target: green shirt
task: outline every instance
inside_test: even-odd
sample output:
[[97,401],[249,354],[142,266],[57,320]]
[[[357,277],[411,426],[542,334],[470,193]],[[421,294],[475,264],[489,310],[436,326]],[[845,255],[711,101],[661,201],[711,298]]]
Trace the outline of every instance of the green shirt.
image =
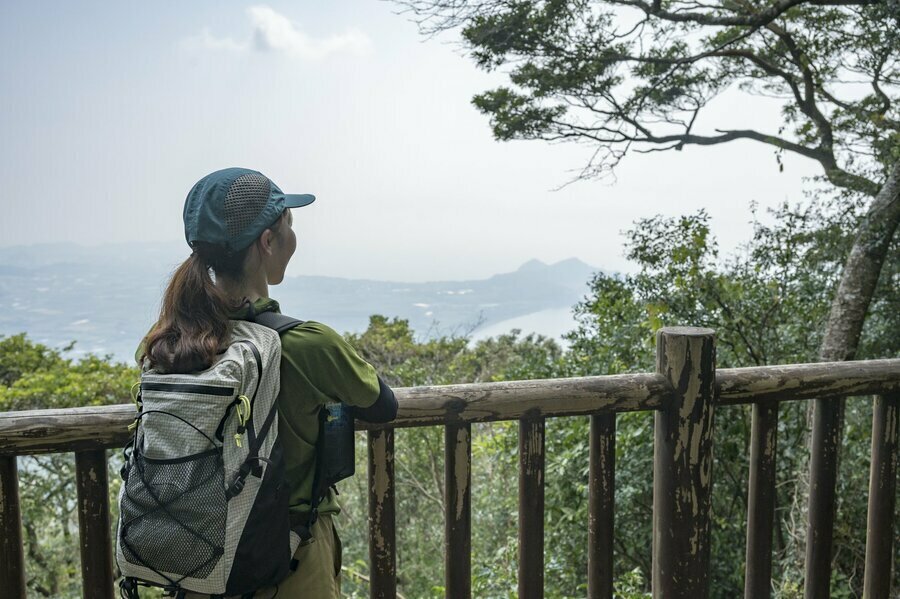
[[[285,476],[290,492],[291,512],[307,513],[312,492],[315,461],[315,446],[318,436],[318,410],[327,402],[336,400],[352,406],[369,407],[376,401],[380,390],[375,370],[336,332],[326,325],[312,321],[306,321],[282,334],[281,384],[277,402],[279,413],[279,435],[284,451],[286,467]],[[340,507],[332,490],[319,504],[319,513],[340,513]],[[256,313],[268,311],[281,312],[278,304],[274,299],[260,298],[253,303]],[[247,319],[247,308],[231,316],[237,319]]]
[[[279,433],[285,457],[285,477],[290,493],[291,512],[308,513],[313,483],[315,464],[315,447],[318,436],[318,410],[329,401],[339,401],[352,406],[368,407],[375,403],[380,391],[376,373],[338,333],[324,324],[312,321],[307,321],[281,334],[282,349],[279,396],[276,400],[279,412]],[[339,514],[340,507],[331,489],[319,505],[319,514]],[[278,303],[271,298],[260,298],[254,302],[254,312],[280,311]],[[246,307],[230,315],[235,319],[248,320],[248,311]],[[139,347],[137,356],[143,352]]]

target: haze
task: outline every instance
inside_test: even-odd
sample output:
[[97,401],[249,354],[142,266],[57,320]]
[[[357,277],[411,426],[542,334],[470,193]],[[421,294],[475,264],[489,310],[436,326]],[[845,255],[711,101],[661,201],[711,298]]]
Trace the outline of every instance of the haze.
[[[301,245],[288,273],[406,281],[472,279],[512,270],[533,257],[550,264],[572,256],[606,270],[627,270],[620,233],[641,216],[683,214],[705,207],[713,217],[713,230],[726,250],[748,238],[751,200],[763,207],[802,199],[803,178],[819,173],[813,163],[787,153],[784,173],[779,173],[772,149],[751,142],[627,157],[615,180],[579,182],[557,191],[588,158],[591,148],[533,142],[494,142],[487,119],[470,104],[472,96],[504,81],[501,75],[480,73],[450,34],[426,42],[393,4],[372,0],[346,0],[338,2],[192,2],[188,3],[6,2],[0,5],[0,123],[1,245],[66,242],[164,241],[184,245],[181,221],[182,200],[193,183],[207,172],[228,166],[247,166],[264,172],[286,191],[316,193],[319,201],[294,215]],[[775,132],[779,123],[777,103],[729,92],[711,105],[697,131],[752,127]]]

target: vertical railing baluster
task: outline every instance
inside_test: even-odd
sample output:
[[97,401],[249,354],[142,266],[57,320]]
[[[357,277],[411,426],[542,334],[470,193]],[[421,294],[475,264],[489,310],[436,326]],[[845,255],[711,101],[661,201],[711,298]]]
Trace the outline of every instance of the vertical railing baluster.
[[518,599],[542,599],[543,595],[544,563],[543,559],[544,521],[545,423],[544,418],[529,418],[520,420],[519,425],[519,489],[518,510],[519,514],[518,565]]
[[839,442],[842,432],[845,397],[833,399],[815,399],[813,408],[808,505],[808,525],[806,545],[804,599],[828,599],[830,595],[831,568],[833,541],[833,530],[836,496],[836,484]]
[[446,424],[445,429],[445,546],[445,592],[448,599],[467,599],[471,597],[471,424]]
[[102,449],[76,452],[76,477],[83,595],[84,599],[112,599],[114,595],[114,576],[112,564],[106,451]]
[[590,425],[589,513],[588,538],[588,599],[613,599],[613,539],[615,483],[615,447],[616,413],[591,416]]
[[3,599],[25,599],[26,593],[22,528],[18,485],[17,460],[16,456],[0,456],[0,586],[3,590]]
[[873,405],[872,446],[867,523],[866,557],[863,594],[866,599],[888,599],[891,588],[892,547],[898,463],[898,445],[900,434],[900,392],[888,395],[876,397]]
[[394,452],[394,429],[387,429],[368,432],[369,521],[370,589],[370,596],[374,599],[393,599],[397,593],[396,551]]
[[777,446],[778,402],[761,404],[753,404],[752,409],[750,466],[748,496],[748,517],[746,543],[746,564],[744,592],[745,599],[768,598],[771,593],[772,547],[775,501],[776,497],[775,488],[775,469]]
[[706,599],[709,594],[711,474],[712,464],[713,401],[715,388],[715,332],[709,329],[681,327],[663,328],[657,333],[657,371],[668,379],[673,388],[673,398],[655,415],[654,438],[654,463],[652,581],[654,599]]

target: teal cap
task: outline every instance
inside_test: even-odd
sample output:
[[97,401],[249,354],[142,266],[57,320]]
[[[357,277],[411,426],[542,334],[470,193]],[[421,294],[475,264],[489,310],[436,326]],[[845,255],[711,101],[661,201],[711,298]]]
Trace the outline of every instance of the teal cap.
[[186,241],[192,248],[197,241],[222,246],[228,251],[235,252],[246,248],[280,217],[284,209],[306,206],[315,200],[315,196],[310,194],[286,194],[272,181],[257,171],[243,168],[228,168],[208,174],[195,184],[186,198],[183,215]]

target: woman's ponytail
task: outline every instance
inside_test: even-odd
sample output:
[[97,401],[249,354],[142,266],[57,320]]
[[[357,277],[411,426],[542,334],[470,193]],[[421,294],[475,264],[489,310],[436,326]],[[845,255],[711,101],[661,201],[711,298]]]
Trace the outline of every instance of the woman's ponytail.
[[[148,359],[150,367],[166,373],[187,373],[206,369],[214,363],[216,356],[227,348],[230,335],[230,316],[245,300],[230,299],[215,283],[210,275],[211,270],[216,276],[238,281],[244,277],[244,265],[252,245],[233,252],[226,251],[223,246],[195,241],[192,255],[175,270],[164,294],[159,318],[146,337],[138,360],[141,365]],[[276,238],[280,221],[289,213],[286,209],[269,229]]]
[[[178,267],[173,274],[163,297],[159,320],[146,337],[140,361],[149,360],[149,366],[165,373],[187,373],[205,369],[212,365],[217,354],[227,347],[229,336],[229,314],[236,306],[231,305],[228,297],[215,284],[210,275],[210,257],[196,251]],[[238,256],[232,255],[225,260],[217,256],[212,261],[232,267],[242,263],[245,252]]]

